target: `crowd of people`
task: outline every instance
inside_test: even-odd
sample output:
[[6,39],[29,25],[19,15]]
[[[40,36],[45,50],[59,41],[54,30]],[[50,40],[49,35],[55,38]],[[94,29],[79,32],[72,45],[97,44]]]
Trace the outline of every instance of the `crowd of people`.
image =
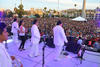
[[[67,36],[71,36],[75,37],[79,36],[88,38],[93,37],[98,37],[99,35],[99,33],[97,33],[97,22],[93,20],[88,20],[90,21],[84,22],[72,21],[71,19],[65,18],[39,18],[37,19],[39,22],[39,27],[40,33],[44,33],[46,31],[48,35],[52,36],[53,32],[52,30],[54,26],[55,26],[57,21],[60,20],[62,21],[64,30],[65,30]],[[29,33],[32,26],[32,23],[34,19],[32,18],[20,18],[22,19],[18,18],[18,23],[21,19],[22,20],[25,22],[25,25],[24,25],[27,30],[29,30]],[[13,23],[13,18],[5,18],[0,21],[5,21],[5,22],[9,28],[10,26],[11,28],[12,21]]]
[[[72,19],[66,18],[37,18],[37,19],[39,22],[39,29],[41,36],[45,34],[51,37],[52,35],[53,37],[53,30],[52,30],[54,26],[55,26],[57,21],[60,20],[61,20],[62,24],[63,22],[63,27],[67,37],[77,37],[75,38],[82,37],[84,39],[90,40],[94,38],[100,37],[100,33],[97,31],[98,27],[98,22],[97,22],[94,20],[89,20],[84,22],[74,21],[70,20]],[[18,19],[18,22],[19,24],[20,20],[24,20],[22,21],[26,24],[24,24],[25,28],[28,32],[27,32],[31,37],[31,32],[30,34],[31,30],[31,29],[33,22],[34,18],[20,18],[22,19],[18,18],[16,19]],[[6,23],[8,28],[10,28],[11,28],[13,21],[14,18],[2,18],[1,21],[4,21]],[[7,30],[11,31],[9,29]]]

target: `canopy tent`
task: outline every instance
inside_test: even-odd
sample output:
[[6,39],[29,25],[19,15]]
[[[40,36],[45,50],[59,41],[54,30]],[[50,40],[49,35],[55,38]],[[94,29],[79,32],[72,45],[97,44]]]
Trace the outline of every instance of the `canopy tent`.
[[80,17],[77,17],[71,20],[76,21],[88,21],[84,18],[79,16]]
[[37,17],[33,15],[29,15],[31,16],[28,16],[28,18],[35,18]]

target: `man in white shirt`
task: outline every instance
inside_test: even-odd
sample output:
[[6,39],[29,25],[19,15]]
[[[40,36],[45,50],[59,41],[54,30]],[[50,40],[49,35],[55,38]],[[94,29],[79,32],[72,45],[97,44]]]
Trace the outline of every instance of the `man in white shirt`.
[[81,47],[83,42],[81,37],[79,37],[79,41],[78,39],[77,44],[79,44]]
[[40,33],[38,27],[38,20],[35,19],[33,23],[33,25],[31,29],[31,40],[32,44],[31,51],[29,55],[31,57],[33,57],[33,54],[36,58],[39,54],[39,47],[38,47],[40,39]]
[[56,51],[55,51],[57,56],[56,56],[55,60],[59,60],[59,57],[63,48],[64,44],[65,41],[67,44],[68,41],[65,34],[64,29],[62,27],[62,22],[59,20],[57,23],[57,27],[56,25],[53,29],[54,37],[54,43],[56,47]]
[[8,53],[5,48],[5,46],[3,42],[4,41],[8,39],[8,33],[6,29],[6,25],[4,23],[0,23],[0,67],[12,67],[12,60],[10,59],[12,58],[13,59],[15,58],[13,57],[14,56],[10,57]]
[[14,19],[14,23],[13,21],[12,26],[11,32],[13,33],[13,40],[16,45],[16,42],[18,42],[18,34],[19,26],[17,20],[18,19]]
[[77,57],[80,57],[78,58],[83,59],[83,57],[85,50],[85,44],[83,42],[82,38],[80,36],[78,42],[77,40],[77,45],[76,50],[77,48],[76,53],[77,51]]

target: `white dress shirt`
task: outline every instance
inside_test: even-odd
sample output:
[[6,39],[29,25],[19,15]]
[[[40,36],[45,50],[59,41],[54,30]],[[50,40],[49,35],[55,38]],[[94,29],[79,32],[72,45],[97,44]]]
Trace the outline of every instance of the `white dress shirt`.
[[34,43],[37,44],[39,43],[40,39],[40,33],[38,28],[37,25],[34,24],[31,29],[31,41],[34,45]]
[[59,25],[58,25],[53,28],[54,36],[54,44],[56,45],[63,46],[65,41],[67,44],[68,41],[64,32],[64,29]]
[[11,32],[14,33],[18,33],[19,27],[17,22],[13,22],[12,24],[12,28]]
[[82,39],[80,39],[77,41],[77,45],[78,44],[82,45],[82,41],[83,43]]
[[12,67],[12,61],[8,53],[5,48],[5,45],[2,43],[0,43],[0,67]]

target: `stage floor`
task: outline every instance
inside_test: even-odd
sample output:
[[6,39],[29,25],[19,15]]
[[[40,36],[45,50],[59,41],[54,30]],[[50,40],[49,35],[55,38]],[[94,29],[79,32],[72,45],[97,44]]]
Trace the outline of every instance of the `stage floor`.
[[[48,45],[45,49],[45,66],[43,67],[100,67],[100,53],[99,53],[88,51],[85,52],[84,57],[85,61],[84,59],[81,65],[80,63],[80,59],[74,57],[77,57],[75,56],[77,55],[70,52],[67,53],[70,55],[66,56],[62,55],[60,56],[61,60],[59,61],[55,61],[54,58],[56,56],[55,53],[55,49],[53,48],[49,48]],[[39,44],[39,46],[40,52],[39,50],[40,56],[31,58],[31,57],[28,56],[28,53],[29,55],[31,45],[30,40],[27,40],[25,44],[25,49],[27,49],[23,51],[19,51],[18,48],[20,44],[20,41],[16,44],[13,43],[12,39],[9,39],[8,42],[8,49],[7,50],[10,55],[16,56],[16,58],[20,59],[23,64],[23,67],[42,67],[42,48],[44,44],[43,42]]]

